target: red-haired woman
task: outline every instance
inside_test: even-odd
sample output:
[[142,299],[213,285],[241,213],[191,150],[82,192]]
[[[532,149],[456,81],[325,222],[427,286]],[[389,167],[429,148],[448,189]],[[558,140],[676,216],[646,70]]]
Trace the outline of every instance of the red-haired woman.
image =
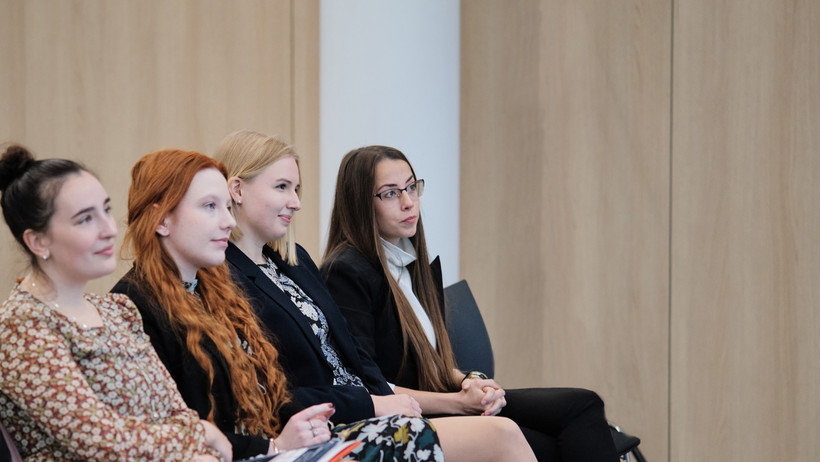
[[9,146],[0,160],[0,185],[4,217],[13,235],[30,260],[31,271],[17,285],[0,309],[0,420],[25,460],[214,460],[214,456],[230,457],[229,443],[217,428],[188,409],[143,331],[139,313],[127,297],[111,294],[100,296],[83,292],[87,282],[113,272],[116,266],[114,251],[116,224],[110,213],[110,198],[96,177],[77,163],[63,159],[36,160],[23,146]]
[[393,460],[422,461],[443,460],[435,432],[426,420],[417,417],[397,416],[330,428],[327,421],[334,411],[332,403],[318,404],[293,413],[302,406],[292,401],[277,359],[277,351],[266,339],[250,306],[233,284],[224,262],[228,238],[235,223],[229,210],[230,202],[224,165],[199,153],[179,150],[165,150],[146,155],[133,167],[128,199],[128,225],[124,246],[134,254],[134,266],[112,290],[130,295],[139,308],[152,343],[176,382],[186,403],[226,433],[232,444],[234,457],[247,457],[259,454],[273,454],[282,449],[292,449],[327,441],[331,436],[364,441],[352,454],[358,460]]
[[[419,414],[422,408],[411,396],[393,392],[378,367],[356,342],[320,276],[318,269],[304,249],[294,241],[291,224],[294,214],[300,209],[301,180],[297,155],[293,148],[279,138],[241,129],[225,137],[216,150],[215,157],[225,163],[229,171],[229,186],[234,205],[233,212],[238,224],[231,236],[227,257],[233,275],[242,287],[265,326],[273,336],[286,370],[297,386],[295,395],[307,402],[331,401],[336,404],[340,421],[347,422],[351,419],[404,413]],[[499,417],[482,418],[461,416],[431,419],[437,430],[447,462],[522,462],[536,460],[515,422]]]

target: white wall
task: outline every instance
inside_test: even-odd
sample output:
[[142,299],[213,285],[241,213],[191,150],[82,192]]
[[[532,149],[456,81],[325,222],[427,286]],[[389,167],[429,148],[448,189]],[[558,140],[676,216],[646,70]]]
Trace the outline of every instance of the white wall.
[[350,150],[365,145],[380,144],[396,147],[408,156],[419,178],[425,178],[425,192],[422,198],[422,212],[430,253],[442,256],[445,285],[458,280],[459,192],[459,0],[322,0],[320,6],[321,55],[320,70],[320,138],[322,251],[324,249],[338,166],[342,157]]

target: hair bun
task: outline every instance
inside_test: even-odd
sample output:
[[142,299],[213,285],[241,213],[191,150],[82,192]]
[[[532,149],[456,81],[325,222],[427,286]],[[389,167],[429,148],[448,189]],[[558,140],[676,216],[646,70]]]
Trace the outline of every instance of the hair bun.
[[14,180],[22,176],[35,162],[33,155],[24,147],[20,145],[14,144],[8,146],[0,159],[0,191],[4,191]]

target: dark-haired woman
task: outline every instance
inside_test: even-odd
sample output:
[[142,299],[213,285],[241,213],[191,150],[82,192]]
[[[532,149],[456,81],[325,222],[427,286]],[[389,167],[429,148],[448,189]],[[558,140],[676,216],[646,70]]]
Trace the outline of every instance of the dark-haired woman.
[[279,366],[277,349],[269,343],[247,301],[233,283],[224,262],[228,238],[235,223],[231,214],[225,167],[213,159],[193,151],[163,150],[142,157],[133,167],[128,199],[128,225],[124,246],[134,254],[134,267],[113,289],[132,298],[143,315],[147,332],[156,350],[175,380],[186,403],[203,417],[214,422],[231,439],[235,458],[277,453],[281,449],[294,449],[327,441],[332,437],[363,441],[351,455],[355,460],[372,461],[390,460],[414,462],[441,461],[442,455],[434,429],[422,417],[388,416],[329,428],[328,422],[335,410],[331,403],[322,402],[306,408],[299,402],[291,402],[286,379]]
[[[396,414],[421,414],[421,408],[413,398],[404,394],[394,394],[375,363],[357,344],[322,280],[317,267],[304,249],[293,241],[291,222],[301,205],[300,199],[301,185],[298,157],[292,147],[278,138],[244,130],[227,135],[216,150],[215,157],[226,164],[229,172],[229,185],[237,227],[232,234],[227,257],[233,275],[243,288],[263,323],[273,335],[284,367],[296,388],[295,395],[308,403],[326,400],[336,404],[339,421],[345,422],[351,419]],[[533,454],[515,423],[505,418],[450,417],[431,419],[437,431],[447,462],[521,462],[534,460]]]
[[144,333],[139,313],[127,297],[116,295],[99,296],[83,292],[86,282],[111,273],[116,267],[114,252],[116,225],[110,214],[110,199],[96,177],[72,161],[60,159],[37,160],[21,146],[9,146],[0,160],[0,185],[3,214],[11,232],[29,258],[31,269],[0,308],[0,417],[23,458],[33,460],[114,460],[131,459],[178,460],[230,458],[230,444],[216,427],[188,409]]
[[405,156],[398,149],[382,146],[368,146],[351,151],[343,159],[339,170],[325,259],[322,267],[323,277],[358,340],[373,357],[389,381],[396,385],[396,391],[412,395],[428,414],[499,415],[509,417],[519,424],[539,460],[555,460],[570,461],[614,461],[618,459],[605,417],[601,398],[589,390],[566,388],[543,388],[505,390],[478,370],[464,373],[457,369],[443,319],[443,297],[438,259],[430,264],[418,203],[425,183],[418,178]]

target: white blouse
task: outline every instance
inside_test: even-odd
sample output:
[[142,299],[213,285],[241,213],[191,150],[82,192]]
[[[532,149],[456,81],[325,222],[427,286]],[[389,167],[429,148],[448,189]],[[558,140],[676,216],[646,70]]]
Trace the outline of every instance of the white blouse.
[[411,276],[406,266],[416,260],[416,252],[412,244],[408,238],[400,238],[399,247],[381,238],[380,238],[386,257],[389,270],[413,309],[416,316],[433,348],[436,349],[437,345],[434,329],[429,317],[425,311],[413,290]]

